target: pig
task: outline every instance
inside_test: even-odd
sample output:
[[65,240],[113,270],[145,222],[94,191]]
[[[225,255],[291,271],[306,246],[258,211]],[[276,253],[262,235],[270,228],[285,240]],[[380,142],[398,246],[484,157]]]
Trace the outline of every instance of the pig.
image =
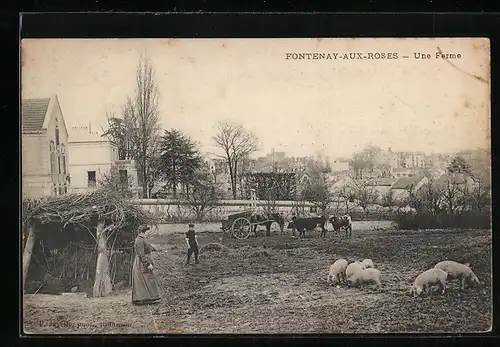
[[460,282],[460,290],[464,290],[466,282],[470,286],[477,285],[481,284],[478,278],[471,269],[469,263],[463,264],[453,261],[441,261],[434,266],[434,268],[441,269],[447,273],[447,279],[450,280],[458,279]]
[[364,270],[365,268],[365,267],[361,262],[357,261],[355,261],[347,266],[346,271],[346,276],[347,280],[355,273],[360,270]]
[[414,297],[419,296],[423,293],[421,292],[427,293],[429,287],[437,285],[441,288],[441,295],[445,293],[446,285],[447,273],[440,269],[436,268],[432,268],[421,273],[415,280],[413,284],[410,289],[410,294],[413,294]]
[[374,268],[374,265],[371,259],[364,259],[362,262],[363,266],[364,264],[365,269],[370,268]]
[[375,283],[380,289],[381,285],[381,274],[379,270],[372,268],[365,269],[360,269],[353,274],[348,280],[349,286],[354,286],[359,285],[363,290],[364,285],[368,283]]
[[345,282],[346,280],[346,274],[345,272],[348,265],[348,261],[344,259],[340,259],[336,261],[330,266],[327,281],[328,284],[332,283],[336,283]]

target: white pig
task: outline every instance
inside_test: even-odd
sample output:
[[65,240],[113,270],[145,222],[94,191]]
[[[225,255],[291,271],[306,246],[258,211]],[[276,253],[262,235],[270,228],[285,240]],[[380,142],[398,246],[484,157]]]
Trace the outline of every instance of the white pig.
[[479,279],[474,273],[469,266],[469,263],[463,264],[453,261],[442,261],[433,266],[446,272],[448,276],[447,279],[450,280],[458,279],[460,282],[460,289],[464,291],[466,282],[470,285],[479,285],[480,283]]
[[364,265],[365,269],[370,268],[375,268],[373,263],[371,259],[364,259],[361,263]]
[[348,265],[348,264],[347,260],[343,259],[339,259],[332,264],[329,269],[328,277],[327,278],[327,284],[334,283],[346,282],[346,276],[345,272]]
[[359,261],[355,261],[355,262],[349,264],[346,269],[346,278],[348,279],[356,272],[360,270],[364,270],[365,269],[364,265],[360,262]]
[[427,293],[428,289],[433,286],[438,285],[441,289],[441,294],[444,294],[446,287],[447,272],[437,268],[433,268],[423,272],[415,279],[414,283],[410,289],[410,294],[413,294],[413,296],[421,296],[422,292]]
[[372,268],[368,268],[366,269],[361,269],[354,273],[348,280],[350,286],[354,286],[359,285],[362,289],[366,283],[374,283],[381,287],[381,274],[379,270]]

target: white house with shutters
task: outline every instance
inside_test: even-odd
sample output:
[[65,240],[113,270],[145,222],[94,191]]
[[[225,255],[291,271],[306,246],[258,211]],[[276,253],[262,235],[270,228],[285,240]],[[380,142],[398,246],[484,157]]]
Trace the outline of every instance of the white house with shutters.
[[96,189],[110,172],[114,165],[119,171],[120,177],[124,182],[128,181],[136,198],[139,190],[137,171],[134,160],[119,160],[118,151],[117,146],[97,132],[92,132],[91,126],[74,127],[71,129],[68,141],[68,151],[70,154],[68,166],[71,178],[71,191],[77,193],[88,192]]

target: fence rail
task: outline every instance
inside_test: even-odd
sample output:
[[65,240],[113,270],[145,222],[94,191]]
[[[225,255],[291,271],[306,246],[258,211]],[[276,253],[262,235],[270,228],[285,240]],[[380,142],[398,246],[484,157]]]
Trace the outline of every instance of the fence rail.
[[[180,200],[168,199],[133,199],[131,203],[138,205],[159,205],[182,206],[187,206],[190,204],[188,202]],[[253,200],[220,200],[214,205],[219,206],[249,206]],[[307,202],[281,201],[277,201],[272,203],[273,206],[280,207],[292,207],[297,206],[313,207],[314,204]],[[264,200],[258,200],[254,203],[258,206],[265,206],[269,205],[269,202]]]

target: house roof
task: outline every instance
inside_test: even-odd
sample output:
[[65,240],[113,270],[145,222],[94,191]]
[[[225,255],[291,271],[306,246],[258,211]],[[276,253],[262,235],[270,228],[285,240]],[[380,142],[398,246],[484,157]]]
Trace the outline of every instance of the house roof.
[[22,132],[39,132],[44,130],[43,125],[47,112],[50,100],[50,98],[45,98],[41,99],[22,99]]
[[446,187],[448,183],[453,183],[462,186],[467,184],[466,177],[465,175],[461,174],[449,175],[451,174],[443,174],[438,178],[434,184],[436,187],[440,189]]
[[421,181],[425,176],[424,174],[418,174],[408,177],[402,177],[397,180],[393,185],[392,188],[395,189],[406,189],[410,187],[412,185],[414,185]]

